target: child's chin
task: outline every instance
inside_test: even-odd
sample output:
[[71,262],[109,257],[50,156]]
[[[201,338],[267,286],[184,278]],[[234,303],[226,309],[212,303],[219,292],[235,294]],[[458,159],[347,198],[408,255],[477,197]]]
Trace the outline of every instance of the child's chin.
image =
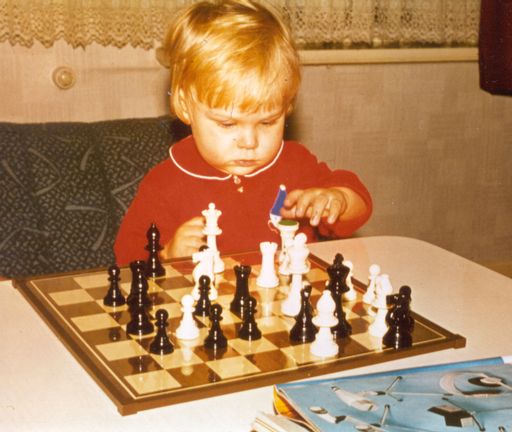
[[229,173],[233,175],[239,176],[243,176],[248,175],[254,172],[260,168],[259,166],[251,166],[249,167],[236,167],[229,170]]

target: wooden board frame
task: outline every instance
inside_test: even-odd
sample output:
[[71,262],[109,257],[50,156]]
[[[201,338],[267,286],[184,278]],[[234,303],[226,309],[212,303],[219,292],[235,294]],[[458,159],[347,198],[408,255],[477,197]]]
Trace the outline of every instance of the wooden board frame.
[[[37,287],[38,281],[66,277],[81,276],[101,272],[106,273],[106,269],[95,269],[82,272],[73,272],[62,274],[15,280],[13,284],[18,289],[71,353],[114,403],[123,416],[143,410],[240,391],[341,371],[451,348],[461,348],[465,346],[466,339],[445,329],[420,315],[413,312],[416,323],[425,327],[436,333],[439,337],[419,343],[414,343],[412,347],[400,350],[386,349],[369,352],[361,355],[322,360],[311,364],[303,364],[292,370],[279,370],[255,374],[224,380],[190,388],[180,388],[160,394],[156,393],[134,398],[119,382],[119,378],[114,376],[106,361],[101,361],[98,355],[93,354],[94,349],[79,337],[77,330],[52,306],[48,298]],[[330,264],[311,254],[309,259],[312,264],[324,270]],[[356,289],[362,293],[366,288],[364,284],[354,279],[353,282]],[[186,260],[171,260],[165,264],[172,265]],[[229,254],[236,258],[245,254]]]

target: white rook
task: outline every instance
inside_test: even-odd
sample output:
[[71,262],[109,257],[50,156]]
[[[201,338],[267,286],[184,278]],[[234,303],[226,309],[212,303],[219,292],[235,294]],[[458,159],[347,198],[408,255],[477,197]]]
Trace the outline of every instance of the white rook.
[[275,256],[277,249],[277,243],[273,242],[260,242],[260,249],[262,256],[262,262],[260,272],[257,278],[256,282],[258,286],[266,288],[273,288],[279,286],[279,279],[276,273],[275,268]]

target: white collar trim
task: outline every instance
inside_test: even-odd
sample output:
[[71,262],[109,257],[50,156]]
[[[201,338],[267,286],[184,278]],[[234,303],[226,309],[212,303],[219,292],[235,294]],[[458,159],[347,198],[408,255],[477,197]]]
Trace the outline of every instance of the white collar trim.
[[[173,154],[173,146],[171,146],[169,150],[169,154],[170,158],[176,167],[186,174],[193,177],[201,179],[208,180],[224,181],[236,176],[232,174],[228,174],[227,176],[209,176],[197,174],[190,171],[185,168],[178,163]],[[284,147],[284,139],[275,157],[270,163],[256,171],[252,173],[242,176],[243,177],[251,178],[265,171],[271,167],[276,163],[282,152]]]

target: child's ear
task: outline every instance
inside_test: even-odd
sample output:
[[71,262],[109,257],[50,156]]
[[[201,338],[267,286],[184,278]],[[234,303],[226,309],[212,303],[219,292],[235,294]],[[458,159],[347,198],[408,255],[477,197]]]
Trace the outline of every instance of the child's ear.
[[188,107],[187,99],[184,94],[183,90],[180,89],[178,92],[178,99],[177,103],[179,104],[179,111],[178,109],[180,119],[185,123],[189,125],[191,124],[190,115]]

